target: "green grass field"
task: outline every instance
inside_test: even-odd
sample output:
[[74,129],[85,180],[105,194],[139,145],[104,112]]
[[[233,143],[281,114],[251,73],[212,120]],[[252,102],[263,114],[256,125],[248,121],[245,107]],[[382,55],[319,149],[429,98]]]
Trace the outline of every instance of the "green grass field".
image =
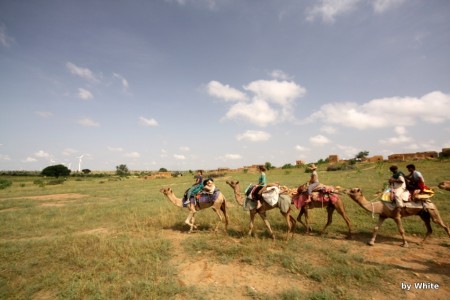
[[[207,254],[210,260],[218,264],[230,264],[249,265],[258,269],[275,267],[282,271],[280,277],[289,276],[317,283],[317,287],[308,291],[292,286],[275,295],[248,290],[244,296],[250,299],[358,299],[363,291],[377,291],[379,286],[393,281],[389,274],[394,267],[389,265],[367,264],[365,258],[352,248],[356,244],[345,244],[346,224],[336,212],[326,237],[304,235],[305,229],[297,225],[294,239],[286,243],[283,239],[286,228],[284,220],[276,209],[267,213],[277,239],[273,243],[260,219],[256,219],[257,238],[247,237],[248,215],[237,206],[231,189],[224,181],[229,178],[240,180],[242,188],[257,180],[259,174],[229,173],[224,177],[216,178],[216,184],[228,199],[230,216],[229,237],[224,234],[222,225],[217,235],[210,231],[216,223],[216,215],[209,209],[198,213],[195,219],[201,233],[189,235],[185,234],[188,228],[184,223],[188,211],[173,206],[159,191],[161,187],[171,186],[179,198],[194,180],[191,176],[166,179],[145,180],[137,177],[124,178],[70,178],[62,184],[39,186],[33,182],[37,177],[5,177],[14,184],[0,191],[0,299],[215,299],[215,288],[205,289],[180,284],[177,278],[178,266],[173,263],[175,244],[166,234],[167,229],[187,237],[181,245],[181,251]],[[375,200],[375,193],[381,191],[390,175],[389,162],[369,164],[358,164],[355,170],[327,172],[325,165],[318,168],[321,183],[347,188],[360,187],[368,200]],[[450,179],[450,160],[428,160],[414,162],[425,177],[427,184],[436,191],[433,201],[438,207],[445,223],[450,224],[450,192],[439,190],[436,185],[441,181]],[[346,196],[342,196],[355,233],[361,238],[358,247],[368,247],[362,242],[369,239],[375,222],[369,213],[364,211]],[[301,169],[275,170],[267,171],[268,182],[278,182],[293,188],[307,181],[310,176]],[[402,220],[408,237],[422,237],[426,229],[418,216]],[[399,239],[395,223],[388,219],[380,230],[381,245],[384,237]],[[326,223],[326,210],[314,209],[311,213],[313,229],[318,230]],[[433,224],[433,239],[440,239],[440,245],[450,251],[450,241],[443,230]],[[405,171],[406,161],[398,164]],[[295,208],[294,217],[299,213]],[[303,260],[297,253],[304,255]]]

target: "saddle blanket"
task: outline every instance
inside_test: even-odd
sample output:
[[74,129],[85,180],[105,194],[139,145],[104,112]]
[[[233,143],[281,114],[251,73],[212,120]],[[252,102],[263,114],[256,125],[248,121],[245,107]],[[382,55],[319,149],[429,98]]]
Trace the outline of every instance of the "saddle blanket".
[[[332,202],[330,203],[335,204],[338,200],[339,199],[337,194],[335,193],[330,192],[326,191],[325,192],[321,191],[317,192],[312,192],[311,196],[311,200],[320,202],[325,203]],[[307,193],[300,193],[302,194],[298,194],[293,197],[293,202],[297,209],[299,209],[304,206],[306,201],[308,197]]]
[[[435,207],[434,203],[421,201],[420,201],[407,201],[409,202],[404,202],[404,208],[432,209],[436,209],[436,205]],[[385,206],[392,210],[396,208],[395,202],[388,202],[382,201]]]
[[183,207],[187,207],[189,203],[193,204],[208,203],[214,203],[217,199],[220,193],[218,192],[221,192],[217,189],[216,189],[213,194],[205,193],[200,193],[195,196],[190,197],[189,201],[186,200],[188,199],[183,199]]

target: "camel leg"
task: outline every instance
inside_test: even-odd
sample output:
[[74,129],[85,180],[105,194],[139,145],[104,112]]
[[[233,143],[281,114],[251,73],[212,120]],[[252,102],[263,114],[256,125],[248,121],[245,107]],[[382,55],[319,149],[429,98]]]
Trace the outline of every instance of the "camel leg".
[[305,213],[305,209],[302,207],[300,210],[299,215],[298,213],[297,221],[301,223],[305,228],[307,228],[305,223],[303,222],[301,218],[304,214]]
[[294,232],[296,224],[296,222],[295,218],[290,215],[290,212],[288,213],[291,226],[291,230],[292,238],[294,237]]
[[248,235],[250,236],[254,236],[254,231],[253,233],[254,225],[254,220],[256,213],[256,209],[250,211],[250,219],[249,230]]
[[405,237],[405,232],[402,224],[401,217],[396,217],[398,218],[394,218],[394,220],[396,223],[400,234],[402,238],[403,242],[401,245],[403,247],[408,247],[408,244]]
[[371,239],[368,243],[368,245],[373,246],[374,246],[377,233],[379,229],[385,220],[387,218],[380,215],[379,219],[376,225],[373,230],[373,234]]
[[327,218],[327,222],[323,229],[322,228],[321,235],[323,235],[327,227],[332,223],[332,219],[333,213],[335,209],[335,207],[333,206],[327,206],[327,214],[328,212]]
[[290,240],[289,239],[289,236],[292,231],[292,237],[293,235],[293,229],[295,225],[296,221],[295,220],[290,214],[290,212],[287,213],[282,213],[282,214],[284,217],[285,218],[288,229],[286,235],[286,241]]
[[216,234],[218,230],[218,228],[219,226],[222,221],[222,218],[220,214],[219,213],[219,212],[216,207],[213,206],[212,208],[214,212],[215,212],[219,219],[219,220],[216,225],[214,231]]
[[196,228],[195,223],[195,217],[194,219],[195,212],[191,211],[189,211],[189,214],[186,220],[185,219],[185,224],[189,225],[190,227],[189,233],[193,232],[193,229]]
[[312,228],[309,223],[309,209],[305,206],[301,208],[303,209],[301,210],[304,210],[305,220],[306,233],[308,234],[312,234]]
[[438,211],[439,210],[429,210],[432,221],[436,224],[441,226],[445,230],[449,237],[450,237],[450,232],[449,228],[443,221]]
[[222,211],[224,215],[225,229],[225,231],[228,235],[228,227],[229,221],[226,208],[226,204],[227,203],[223,202],[220,208],[221,212]]
[[336,211],[342,216],[348,227],[348,232],[347,239],[351,239],[352,237],[352,232],[350,219],[348,217],[344,208],[345,207],[340,207],[336,206]]
[[423,211],[419,214],[420,217],[424,222],[427,230],[426,234],[424,238],[420,243],[421,244],[423,244],[427,238],[431,235],[432,231],[430,214],[428,212],[424,211]]
[[271,228],[269,221],[267,219],[266,213],[264,212],[260,212],[259,214],[266,226],[270,233],[270,236],[271,234],[273,240],[275,240],[275,236]]

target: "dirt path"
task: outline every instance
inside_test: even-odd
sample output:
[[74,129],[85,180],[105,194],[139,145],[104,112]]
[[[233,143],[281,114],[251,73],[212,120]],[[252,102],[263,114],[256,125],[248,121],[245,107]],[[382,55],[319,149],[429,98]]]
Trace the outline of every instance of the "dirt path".
[[[369,293],[363,290],[354,291],[360,299],[450,299],[450,248],[441,245],[443,240],[433,238],[423,247],[413,243],[421,240],[417,238],[410,238],[411,243],[409,248],[403,248],[399,246],[400,239],[394,238],[379,237],[379,242],[373,247],[365,245],[366,236],[358,236],[353,240],[331,239],[327,241],[331,247],[339,247],[345,242],[351,253],[362,255],[367,263],[377,265],[389,265],[389,274],[398,284],[386,284],[377,291]],[[164,230],[164,236],[172,241],[175,254],[172,263],[178,267],[178,281],[184,286],[195,286],[197,290],[201,290],[205,298],[224,299],[252,299],[251,294],[257,292],[275,296],[284,290],[286,286],[294,287],[304,292],[318,291],[318,284],[298,275],[292,274],[281,268],[277,267],[263,268],[246,264],[241,264],[234,262],[223,264],[211,261],[204,257],[199,259],[200,255],[190,255],[184,252],[182,244],[191,235],[171,230]],[[317,241],[318,237],[310,236],[303,236],[309,244]],[[421,289],[414,284],[425,284],[426,289]],[[410,290],[406,290],[408,284],[411,285]]]

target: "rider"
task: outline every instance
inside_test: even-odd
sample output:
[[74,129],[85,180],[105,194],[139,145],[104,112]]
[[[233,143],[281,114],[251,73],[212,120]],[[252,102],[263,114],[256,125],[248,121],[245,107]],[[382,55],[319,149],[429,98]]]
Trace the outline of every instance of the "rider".
[[258,166],[258,171],[259,169],[260,175],[258,181],[257,187],[253,192],[252,197],[253,195],[253,199],[257,199],[257,209],[259,209],[262,205],[259,199],[258,194],[261,189],[267,184],[266,174],[265,173],[266,169],[263,165],[259,165],[261,166]]
[[317,168],[315,164],[311,164],[308,168],[311,172],[312,171],[307,190],[308,197],[305,203],[310,203],[311,201],[311,194],[312,192],[319,184],[318,174],[316,170]]
[[400,171],[399,171],[397,166],[393,165],[390,168],[392,175],[389,180],[389,183],[391,187],[392,193],[392,200],[395,201],[396,207],[394,212],[395,218],[401,218],[401,210],[404,206],[403,201],[408,199],[408,192],[406,186],[405,175]]
[[416,193],[416,190],[420,190],[420,193],[424,191],[426,189],[430,189],[425,185],[425,181],[423,176],[422,176],[421,172],[417,171],[415,166],[414,164],[410,164],[406,166],[406,167],[410,173],[404,177],[407,181],[407,188],[413,197]]

